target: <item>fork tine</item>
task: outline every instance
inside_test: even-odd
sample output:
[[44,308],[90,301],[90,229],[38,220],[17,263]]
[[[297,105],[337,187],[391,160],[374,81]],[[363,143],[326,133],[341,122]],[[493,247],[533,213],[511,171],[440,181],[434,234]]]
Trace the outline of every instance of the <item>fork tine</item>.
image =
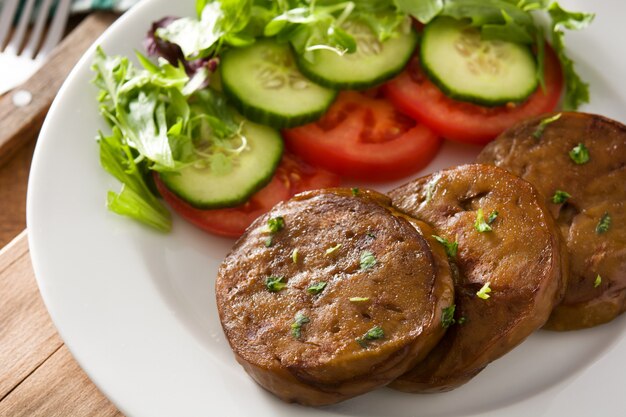
[[49,12],[52,4],[52,0],[44,0],[40,5],[35,25],[27,45],[22,52],[22,56],[29,58],[34,58],[37,48],[40,44],[42,32],[46,21],[49,15]]
[[27,0],[27,2],[23,10],[22,10],[18,26],[12,37],[10,42],[7,46],[5,52],[12,53],[15,55],[19,55],[20,50],[25,34],[28,25],[30,20],[34,5],[34,0]]
[[59,42],[63,35],[66,25],[70,10],[70,0],[60,0],[57,5],[56,11],[49,30],[47,34],[46,39],[36,59],[40,59],[45,58]]
[[0,51],[2,51],[4,43],[5,43],[7,34],[8,34],[13,22],[18,4],[18,0],[5,0],[2,9],[0,16]]

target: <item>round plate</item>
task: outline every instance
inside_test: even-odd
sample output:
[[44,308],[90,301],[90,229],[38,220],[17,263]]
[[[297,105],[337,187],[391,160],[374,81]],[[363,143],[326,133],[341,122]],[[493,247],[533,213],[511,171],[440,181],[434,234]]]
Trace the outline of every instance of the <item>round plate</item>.
[[[484,415],[502,416],[533,415],[604,416],[623,415],[622,388],[626,382],[622,369],[626,364],[625,317],[594,329],[565,333],[539,332],[460,389],[445,394],[413,395],[382,389],[334,406],[316,409],[285,404],[258,387],[236,363],[224,337],[217,315],[213,289],[216,269],[234,241],[204,234],[175,217],[172,234],[163,235],[110,212],[104,207],[107,189],[119,190],[119,184],[100,168],[96,132],[108,129],[98,113],[96,88],[90,84],[93,47],[81,60],[62,87],[48,115],[36,148],[29,186],[27,215],[32,261],[43,298],[60,333],[73,355],[98,387],[128,416],[314,416],[416,416],[453,416]],[[566,1],[565,7],[585,10],[593,7],[597,13],[596,21],[585,31],[567,34],[567,43],[583,78],[591,83],[592,104],[583,109],[626,121],[626,57],[615,42],[626,37],[622,16],[626,15],[626,4],[618,0],[592,2]],[[130,55],[139,48],[151,22],[165,15],[190,15],[194,12],[193,1],[146,0],[118,20],[99,41],[107,53]],[[480,149],[447,143],[436,160],[420,174],[472,160]],[[376,187],[383,191],[397,184]]]

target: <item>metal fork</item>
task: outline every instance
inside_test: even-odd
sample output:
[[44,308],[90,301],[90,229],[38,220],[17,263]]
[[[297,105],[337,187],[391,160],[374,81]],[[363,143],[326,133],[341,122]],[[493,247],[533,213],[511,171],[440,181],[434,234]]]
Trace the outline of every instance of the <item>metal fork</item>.
[[[56,7],[55,13],[44,40],[42,38],[47,19],[53,6],[53,0],[42,0],[37,15],[32,17],[36,0],[27,0],[21,12],[17,26],[9,40],[9,34],[18,9],[19,0],[4,0],[0,16],[0,95],[24,82],[38,70],[44,62],[46,57],[59,42],[62,37],[68,19],[71,0],[59,0]],[[27,28],[33,19],[34,23],[28,41],[24,46]]]

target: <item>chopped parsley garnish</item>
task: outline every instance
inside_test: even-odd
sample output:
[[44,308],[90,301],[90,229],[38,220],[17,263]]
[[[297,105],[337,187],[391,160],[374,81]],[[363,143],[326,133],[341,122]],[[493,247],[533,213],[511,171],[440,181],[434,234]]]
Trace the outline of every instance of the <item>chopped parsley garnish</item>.
[[291,332],[292,336],[296,339],[299,339],[301,336],[301,329],[303,325],[309,323],[310,319],[302,313],[298,312],[294,317],[294,321],[291,326]]
[[356,339],[357,343],[363,348],[367,348],[370,341],[377,340],[384,338],[384,332],[381,326],[375,326],[366,332],[363,336]]
[[595,279],[593,287],[596,288],[601,285],[602,279],[599,273]]
[[487,224],[491,225],[496,219],[497,218],[499,214],[497,210],[493,210],[488,217],[487,222]]
[[535,131],[534,130],[533,136],[536,140],[541,138],[546,127],[557,120],[561,117],[561,113],[559,113],[551,117],[543,119],[539,124]]
[[298,257],[299,253],[298,248],[294,248],[291,255],[292,261],[293,263],[297,263],[298,261]]
[[280,216],[276,216],[278,217],[270,218],[267,222],[267,231],[271,234],[264,241],[266,247],[271,247],[273,243],[273,235],[283,229],[285,225],[284,218]]
[[321,293],[327,285],[327,282],[322,281],[320,282],[314,283],[310,285],[307,289],[307,293],[315,295]]
[[281,276],[267,276],[265,284],[267,289],[271,292],[278,292],[286,287],[287,285],[285,281],[285,278]]
[[609,230],[611,223],[611,217],[608,212],[605,212],[601,218],[599,222],[596,227],[596,232],[597,234],[601,234],[605,233]]
[[564,191],[560,190],[556,190],[554,195],[552,197],[552,202],[555,204],[560,204],[564,203],[567,199],[571,198],[570,194]]
[[447,256],[451,258],[456,258],[456,257],[458,250],[458,242],[450,242],[446,239],[439,236],[433,235],[431,236],[438,242],[444,246]]
[[462,316],[464,317],[460,317],[457,322],[459,325],[463,325],[467,320],[466,317]]
[[368,252],[370,251],[365,251],[361,253],[360,262],[360,267],[361,271],[364,271],[372,268],[376,265],[377,261],[373,254],[374,253]]
[[328,255],[332,254],[341,248],[342,244],[338,244],[334,246],[329,248],[325,251],[325,254]]
[[475,294],[480,298],[485,300],[491,297],[487,294],[490,293],[492,291],[490,287],[490,282],[488,282],[483,285],[483,287]]
[[278,232],[283,229],[285,225],[284,218],[280,216],[274,218],[270,218],[267,223],[268,231],[273,234],[274,234]]
[[589,151],[583,143],[579,143],[579,144],[570,150],[569,155],[573,162],[580,165],[588,162],[590,158]]
[[443,328],[447,328],[454,324],[455,324],[456,320],[454,318],[455,308],[456,308],[455,304],[454,304],[450,306],[442,309],[442,313],[441,324]]
[[474,225],[474,227],[477,231],[481,233],[493,231],[490,225],[485,221],[484,214],[482,208],[477,209],[476,219]]
[[366,302],[370,300],[370,298],[368,297],[352,297],[348,299],[350,300],[348,301],[353,302]]
[[353,188],[351,188],[351,192],[353,196],[357,196],[358,195],[360,191],[359,188],[355,187]]

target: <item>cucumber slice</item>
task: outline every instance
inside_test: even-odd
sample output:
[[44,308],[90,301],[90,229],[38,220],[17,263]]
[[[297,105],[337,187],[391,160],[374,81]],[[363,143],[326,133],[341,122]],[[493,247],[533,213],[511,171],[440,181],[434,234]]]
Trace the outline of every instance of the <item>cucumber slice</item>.
[[521,102],[537,89],[538,82],[536,74],[537,68],[535,59],[528,47],[520,44],[494,40],[483,40],[479,31],[468,24],[451,18],[439,17],[425,27],[421,42],[421,63],[429,77],[446,95],[457,100],[468,101],[487,106],[497,106],[512,102]]
[[279,44],[272,40],[260,40],[248,47],[231,49],[224,53],[220,64],[222,84],[224,92],[238,110],[250,120],[277,128],[291,127],[308,123],[321,117],[336,97],[336,91],[318,85],[304,77],[296,66],[291,47],[287,44]]
[[357,42],[357,51],[351,54],[339,55],[332,51],[321,49],[313,51],[307,57],[303,56],[298,57],[298,67],[308,78],[326,87],[340,89],[365,89],[389,80],[402,71],[406,65],[415,49],[418,39],[418,35],[409,23],[397,35],[381,43],[368,26],[360,22],[348,21],[343,27]]
[[162,181],[167,187],[179,197],[195,207],[203,209],[212,209],[237,206],[246,202],[250,196],[270,182],[276,168],[280,161],[283,150],[283,142],[278,132],[270,127],[260,125],[247,121],[243,126],[242,133],[247,140],[247,149],[237,156],[232,162],[232,168],[224,174],[216,174],[214,170],[204,164],[191,165],[177,172],[163,172],[159,174]]

